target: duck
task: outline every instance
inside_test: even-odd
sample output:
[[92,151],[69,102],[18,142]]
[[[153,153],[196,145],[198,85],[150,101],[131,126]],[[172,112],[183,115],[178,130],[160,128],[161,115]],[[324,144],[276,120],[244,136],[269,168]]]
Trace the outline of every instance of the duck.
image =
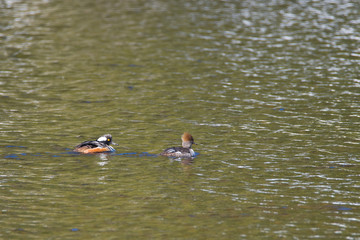
[[87,154],[95,153],[110,152],[114,152],[115,150],[111,145],[110,147],[111,144],[118,145],[112,141],[112,135],[110,134],[106,134],[96,139],[98,140],[90,141],[86,141],[81,143],[76,146],[75,147],[73,151],[76,152]]
[[195,153],[193,149],[191,148],[193,144],[196,144],[192,135],[187,132],[184,132],[181,138],[182,142],[182,147],[173,147],[165,149],[160,155],[164,156],[173,157],[194,157],[195,155]]

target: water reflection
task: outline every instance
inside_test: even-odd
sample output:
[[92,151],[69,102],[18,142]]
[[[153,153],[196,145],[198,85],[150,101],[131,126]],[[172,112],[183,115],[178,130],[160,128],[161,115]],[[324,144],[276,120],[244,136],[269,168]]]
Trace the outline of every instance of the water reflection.
[[167,158],[171,161],[169,162],[180,162],[182,166],[183,165],[190,165],[194,163],[195,161],[195,157],[182,157],[184,158],[178,157],[179,158],[173,157],[169,157]]
[[99,156],[99,158],[100,162],[99,160],[98,165],[102,167],[106,165],[107,164],[109,159],[108,154],[104,153],[100,153]]

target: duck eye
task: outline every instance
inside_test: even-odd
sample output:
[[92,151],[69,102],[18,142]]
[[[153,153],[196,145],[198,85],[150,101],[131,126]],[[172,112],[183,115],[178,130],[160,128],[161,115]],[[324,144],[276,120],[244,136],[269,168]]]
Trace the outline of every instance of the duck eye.
[[107,139],[107,141],[110,141],[110,139]]

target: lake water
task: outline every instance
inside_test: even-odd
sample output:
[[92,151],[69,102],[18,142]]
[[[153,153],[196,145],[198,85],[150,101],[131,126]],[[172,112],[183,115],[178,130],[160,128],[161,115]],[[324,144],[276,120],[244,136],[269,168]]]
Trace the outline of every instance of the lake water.
[[[299,0],[191,1],[169,0],[83,0],[79,1],[61,0],[0,0],[0,165],[0,238],[5,239],[310,239],[360,239],[360,207],[360,2],[353,0]],[[85,140],[93,140],[106,133],[112,133],[114,141],[120,144],[114,154],[84,155],[71,153],[73,146]],[[173,159],[157,156],[163,149],[181,144],[180,136],[185,131],[191,132],[198,144],[192,147],[199,155],[193,159]]]

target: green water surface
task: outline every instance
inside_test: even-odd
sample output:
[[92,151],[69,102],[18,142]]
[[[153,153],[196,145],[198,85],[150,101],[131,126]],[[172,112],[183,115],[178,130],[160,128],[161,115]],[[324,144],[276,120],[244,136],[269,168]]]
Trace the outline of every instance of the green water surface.
[[[359,182],[360,100],[360,4],[356,0],[295,1],[229,0],[223,1],[131,0],[36,0],[32,1],[2,0],[0,6],[0,239],[356,239],[360,238],[360,186]],[[110,132],[117,143],[115,154],[81,155],[70,152],[75,145],[86,140],[94,140]],[[198,144],[192,147],[199,155],[194,159],[170,159],[156,155],[166,148],[181,145],[180,135],[185,131],[191,132]]]

